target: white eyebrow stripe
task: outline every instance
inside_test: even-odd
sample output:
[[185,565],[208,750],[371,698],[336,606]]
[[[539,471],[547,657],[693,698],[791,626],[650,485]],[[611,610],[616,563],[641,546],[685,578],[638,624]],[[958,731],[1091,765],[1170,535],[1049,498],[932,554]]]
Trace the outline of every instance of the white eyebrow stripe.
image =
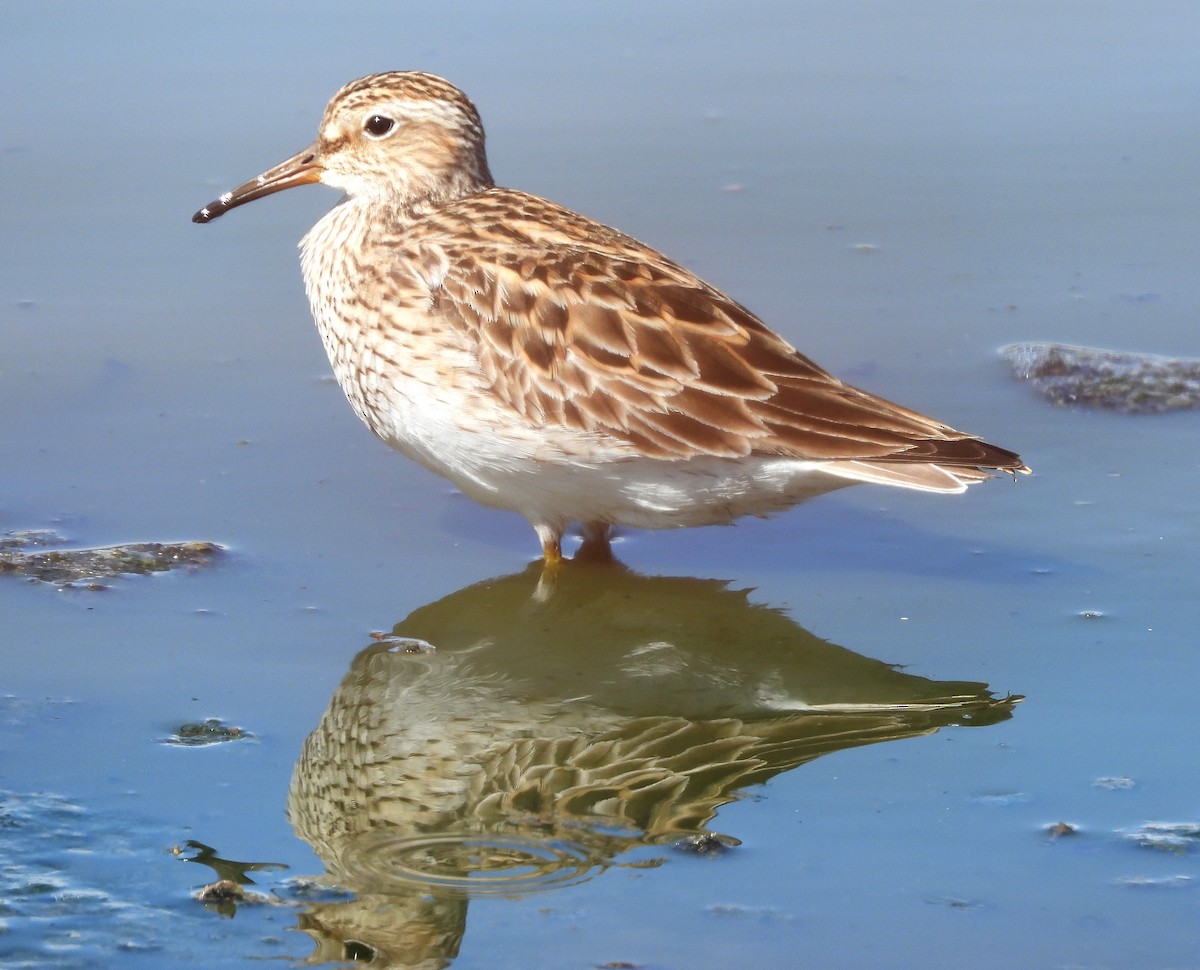
[[467,120],[467,116],[460,106],[442,99],[398,102],[386,106],[381,109],[369,110],[367,117],[374,114],[392,112],[396,118],[411,121],[423,121],[427,120],[458,125]]
[[396,101],[367,108],[363,118],[364,122],[373,115],[383,114],[400,121],[431,121],[435,124],[451,127],[465,126],[476,131],[480,130],[479,123],[459,104],[439,98],[432,98],[427,101]]

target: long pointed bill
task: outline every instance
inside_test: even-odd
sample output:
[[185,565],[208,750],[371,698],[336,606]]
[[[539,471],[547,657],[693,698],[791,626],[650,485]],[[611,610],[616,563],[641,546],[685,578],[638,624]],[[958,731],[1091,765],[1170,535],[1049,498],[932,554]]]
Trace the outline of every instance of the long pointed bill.
[[202,224],[210,222],[231,209],[264,196],[296,186],[318,182],[324,170],[315,144],[251,180],[224,194],[194,214],[191,221]]

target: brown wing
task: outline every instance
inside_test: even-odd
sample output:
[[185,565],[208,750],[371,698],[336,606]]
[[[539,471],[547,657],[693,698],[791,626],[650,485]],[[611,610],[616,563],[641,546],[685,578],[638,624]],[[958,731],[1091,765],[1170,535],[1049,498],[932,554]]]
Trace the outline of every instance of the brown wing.
[[436,309],[478,335],[480,364],[499,395],[531,422],[606,433],[627,440],[649,455],[662,457],[774,455],[838,461],[933,462],[959,467],[1022,468],[1019,457],[843,383],[797,352],[746,309],[649,248],[598,225],[603,232],[594,247],[556,240],[539,246],[535,233],[514,233],[493,247],[476,237],[468,252],[442,248],[443,280],[434,297]]

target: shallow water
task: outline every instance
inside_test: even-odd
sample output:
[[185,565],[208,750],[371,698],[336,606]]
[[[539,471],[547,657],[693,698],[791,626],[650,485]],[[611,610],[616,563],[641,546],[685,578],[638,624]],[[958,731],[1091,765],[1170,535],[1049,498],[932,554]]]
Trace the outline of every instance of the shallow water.
[[[8,12],[0,68],[8,91],[0,137],[0,530],[54,529],[81,545],[213,539],[230,550],[214,568],[116,580],[98,592],[8,580],[0,585],[0,962],[17,966],[237,965],[262,956],[330,963],[374,952],[398,965],[730,967],[1195,966],[1197,590],[1197,414],[1127,415],[1052,407],[1009,376],[996,348],[1034,339],[1197,357],[1196,10],[1187,4],[930,2],[755,5],[468,6],[361,4],[350,14],[312,5],[205,4],[203,14],[143,3],[14,5]],[[476,507],[370,438],[332,384],[303,297],[293,242],[335,199],[319,187],[264,200],[201,229],[188,221],[196,207],[308,143],[324,103],[341,82],[370,71],[413,67],[444,73],[480,104],[497,179],[553,198],[644,238],[725,288],[834,372],[1020,452],[1037,474],[949,500],[857,487],[737,528],[623,536],[623,570],[568,574],[579,582],[540,600],[526,565],[536,546],[523,520]],[[468,883],[478,861],[524,879],[546,846],[578,861],[577,878],[512,893],[396,880],[411,862]],[[629,751],[710,785],[702,793],[664,774],[553,817],[539,801],[564,775],[610,786]],[[191,895],[218,876],[190,840],[227,859],[289,866],[250,873],[273,904],[207,907]],[[162,743],[184,724],[212,717],[245,729],[243,739],[193,748]],[[524,744],[557,770],[519,799],[501,798]],[[335,730],[369,712],[374,753]],[[674,843],[706,831],[741,843],[692,853]],[[405,637],[433,642],[435,653],[406,652]],[[661,737],[706,740],[666,753]],[[330,872],[342,889],[307,883]]]

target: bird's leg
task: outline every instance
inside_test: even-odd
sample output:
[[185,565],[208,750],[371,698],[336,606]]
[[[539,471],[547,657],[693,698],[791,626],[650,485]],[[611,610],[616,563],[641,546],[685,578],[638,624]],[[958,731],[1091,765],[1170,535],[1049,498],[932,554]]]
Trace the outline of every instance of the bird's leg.
[[611,562],[615,559],[610,546],[611,526],[608,522],[585,522],[583,526],[583,542],[574,559],[592,562]]
[[563,557],[561,547],[563,528],[544,524],[534,524],[535,530],[541,543],[543,560],[546,565],[556,565],[563,562]]
[[543,561],[541,573],[532,598],[534,602],[543,603],[548,601],[557,585],[558,577],[565,564],[561,549],[561,541],[564,528],[543,523],[534,523],[534,527],[542,546]]

